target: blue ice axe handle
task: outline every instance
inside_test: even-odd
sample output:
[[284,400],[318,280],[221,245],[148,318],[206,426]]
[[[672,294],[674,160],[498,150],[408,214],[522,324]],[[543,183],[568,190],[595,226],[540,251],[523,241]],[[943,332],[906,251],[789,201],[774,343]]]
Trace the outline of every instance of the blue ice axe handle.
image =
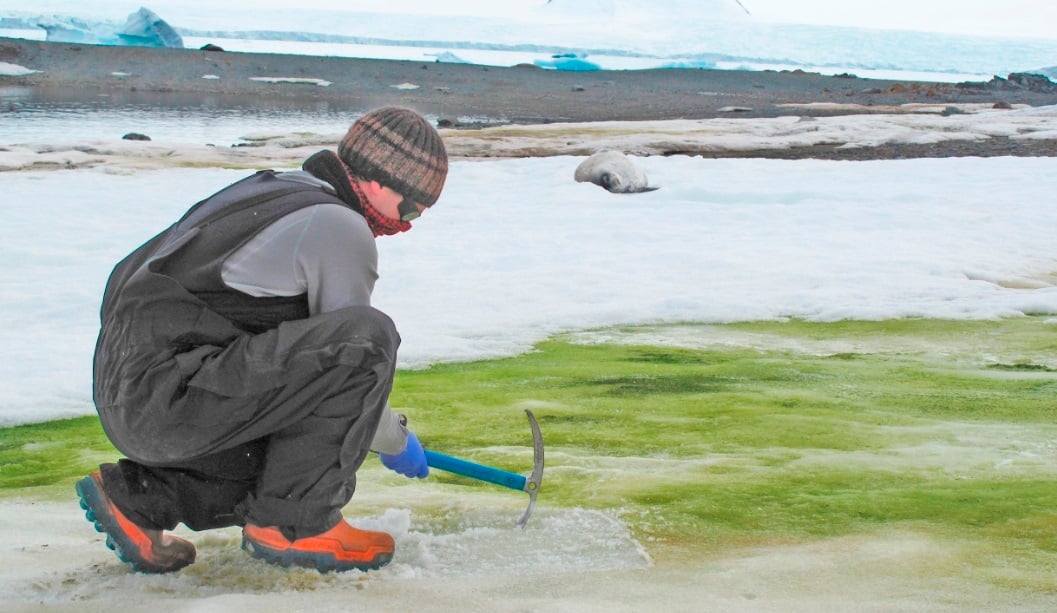
[[472,462],[434,451],[426,450],[425,453],[427,464],[431,467],[516,490],[524,490],[528,479],[524,476],[500,469]]
[[531,411],[525,410],[533,434],[534,464],[532,473],[528,477],[500,469],[472,462],[434,451],[426,450],[425,455],[427,463],[430,467],[516,490],[528,492],[530,498],[529,506],[516,524],[523,529],[533,510],[541,484],[544,464],[544,451],[542,437],[537,421]]

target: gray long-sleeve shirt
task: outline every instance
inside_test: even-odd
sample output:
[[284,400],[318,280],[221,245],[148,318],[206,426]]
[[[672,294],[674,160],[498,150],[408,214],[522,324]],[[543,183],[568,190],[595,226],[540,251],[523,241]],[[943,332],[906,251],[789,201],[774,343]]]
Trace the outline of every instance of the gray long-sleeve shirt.
[[[350,306],[368,306],[377,277],[377,250],[374,237],[364,217],[347,207],[326,203],[303,208],[281,218],[264,229],[229,257],[222,266],[221,278],[228,287],[255,297],[295,296],[306,292],[311,316]],[[370,447],[374,451],[390,454],[402,452],[406,444],[407,431],[388,404]],[[320,181],[321,185],[331,192],[330,186]],[[318,180],[305,173],[305,177]]]

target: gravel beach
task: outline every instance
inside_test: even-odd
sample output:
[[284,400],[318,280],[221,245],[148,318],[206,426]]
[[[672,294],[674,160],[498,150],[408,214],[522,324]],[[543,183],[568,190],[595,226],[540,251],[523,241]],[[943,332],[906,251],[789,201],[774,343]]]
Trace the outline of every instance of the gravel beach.
[[[921,113],[924,106],[936,113],[961,113],[962,108],[1040,107],[1057,104],[1057,86],[1047,79],[1020,75],[997,76],[989,82],[955,84],[865,79],[850,75],[829,76],[800,72],[681,69],[577,72],[546,70],[534,66],[494,67],[464,64],[175,49],[100,46],[0,38],[0,61],[38,72],[0,78],[0,88],[29,88],[38,99],[78,101],[105,98],[115,103],[207,99],[212,103],[232,107],[268,105],[318,106],[356,113],[384,104],[406,105],[436,119],[441,126],[463,131],[498,125],[531,125],[578,122],[772,118],[791,115],[805,118],[860,114]],[[668,152],[716,157],[748,157],[858,159],[1002,155],[1057,156],[1057,141],[1050,139],[1017,140],[998,136],[984,140],[943,142],[932,144],[894,144],[846,149],[831,144],[730,151],[710,149]],[[12,102],[1,112],[18,110]]]

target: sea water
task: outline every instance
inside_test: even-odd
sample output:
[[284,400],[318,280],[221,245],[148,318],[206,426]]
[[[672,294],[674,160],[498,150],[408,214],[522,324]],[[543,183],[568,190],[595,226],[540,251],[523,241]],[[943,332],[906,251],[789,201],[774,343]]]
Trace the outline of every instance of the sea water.
[[153,140],[175,143],[190,143],[220,146],[236,146],[247,142],[247,137],[298,132],[341,135],[355,119],[355,115],[326,101],[310,101],[275,98],[261,99],[232,96],[145,92],[116,92],[111,94],[86,96],[77,91],[64,96],[53,92],[42,98],[30,87],[0,87],[0,145],[117,139],[128,133],[145,134]]

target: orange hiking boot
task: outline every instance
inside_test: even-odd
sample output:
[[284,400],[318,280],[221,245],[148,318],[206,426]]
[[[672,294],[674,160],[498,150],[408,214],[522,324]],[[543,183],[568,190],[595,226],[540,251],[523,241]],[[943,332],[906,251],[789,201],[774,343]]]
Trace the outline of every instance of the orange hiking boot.
[[194,562],[196,555],[195,545],[184,539],[165,534],[161,531],[142,528],[131,522],[110,500],[105,493],[100,472],[96,471],[76,484],[76,490],[80,498],[80,505],[89,521],[94,523],[96,530],[107,535],[106,545],[113,550],[121,561],[127,563],[137,572],[150,573],[164,573],[176,571]]
[[243,530],[242,548],[252,556],[280,566],[298,566],[318,569],[320,572],[377,569],[389,563],[394,555],[394,539],[387,533],[359,530],[342,520],[334,527],[322,534],[290,541],[275,526],[263,527],[247,524]]

